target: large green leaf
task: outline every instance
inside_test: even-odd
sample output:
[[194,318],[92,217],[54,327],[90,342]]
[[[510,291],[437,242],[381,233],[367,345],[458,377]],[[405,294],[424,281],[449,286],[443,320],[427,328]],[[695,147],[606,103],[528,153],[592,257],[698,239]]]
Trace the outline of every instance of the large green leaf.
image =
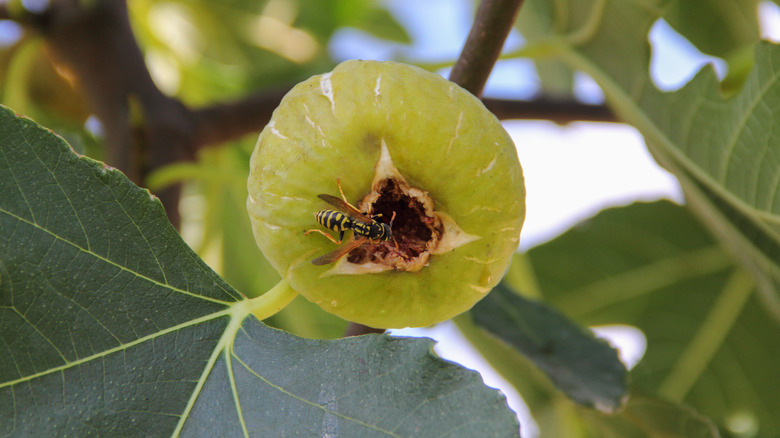
[[523,353],[548,375],[553,382],[577,402],[609,412],[617,410],[627,398],[627,371],[617,356],[617,352],[604,341],[597,340],[593,334],[570,321],[553,309],[540,302],[523,297],[508,288],[505,284],[501,283],[484,299],[477,304],[471,311],[475,324]]
[[780,364],[780,327],[765,310],[753,288],[754,282],[683,207],[664,201],[608,210],[550,242],[528,252],[534,272],[546,300],[575,320],[587,325],[625,324],[639,328],[647,338],[646,354],[631,373],[633,386],[644,392],[691,405],[723,427],[728,427],[738,418],[746,419],[761,431],[761,436],[775,436],[780,430],[777,414],[780,410],[778,368]]
[[[710,280],[710,294],[691,293],[685,287],[666,299],[666,306],[676,312],[656,315],[653,321],[645,321],[662,340],[687,331],[693,348],[680,343],[664,350],[662,356],[649,355],[643,365],[657,369],[679,366],[655,386],[677,399],[684,399],[725,425],[737,418],[749,418],[748,423],[759,424],[762,436],[780,433],[775,413],[780,410],[777,404],[776,368],[780,360],[772,352],[776,350],[780,312],[780,157],[774,120],[780,101],[779,70],[780,48],[767,42],[756,45],[755,65],[739,90],[728,89],[725,97],[711,68],[707,68],[674,94],[657,91],[649,75],[650,48],[646,38],[652,24],[667,11],[670,2],[659,0],[646,2],[577,2],[577,13],[563,18],[572,25],[565,32],[551,33],[545,43],[524,49],[531,54],[545,52],[592,76],[602,88],[615,113],[642,132],[654,157],[681,180],[689,205],[754,278],[759,292],[754,295],[746,294],[751,280],[740,270],[726,271]],[[571,310],[587,311],[603,304],[583,297],[578,300],[567,300]],[[642,300],[620,309],[637,313],[645,307]],[[653,285],[659,276],[647,275]],[[710,365],[720,370],[717,375],[710,372]],[[725,326],[715,321],[724,317]],[[681,308],[685,317],[678,317]]]
[[[240,435],[242,425],[251,436],[386,436],[396,437],[417,436],[517,436],[518,426],[506,406],[504,397],[484,387],[479,375],[433,357],[431,340],[402,339],[376,335],[356,337],[338,341],[304,340],[247,320],[238,332],[230,354],[223,354],[215,365],[201,396],[193,409],[195,421],[185,423],[183,432],[196,432],[196,436],[218,436],[230,430],[212,425],[213,416],[226,410],[223,400],[240,404],[243,422],[230,424]],[[227,411],[235,418],[233,405]]]
[[[761,43],[756,54],[756,66],[737,95],[730,99],[723,98],[712,70],[707,69],[684,88],[674,93],[662,93],[654,87],[649,75],[649,46],[646,34],[659,15],[649,13],[648,4],[629,2],[595,2],[590,9],[580,3],[577,17],[573,17],[571,35],[549,35],[557,54],[574,68],[584,70],[598,82],[617,114],[642,132],[656,158],[679,177],[687,193],[689,201],[750,268],[758,278],[765,306],[780,319],[780,296],[777,285],[780,274],[780,226],[780,214],[778,164],[774,150],[772,117],[780,96],[776,65],[780,55],[776,46]],[[657,0],[660,15],[664,2]]]
[[152,436],[402,436],[439,434],[454,436],[517,436],[518,426],[501,393],[483,386],[479,375],[433,356],[430,340],[393,339],[377,335],[335,341],[305,340],[267,327],[249,315],[252,310],[279,304],[272,300],[294,296],[284,283],[258,298],[248,301],[226,283],[189,249],[166,220],[161,204],[114,169],[72,152],[64,141],[30,121],[18,118],[8,109],[0,109],[0,326],[0,434],[14,436],[84,436],[89,434]]

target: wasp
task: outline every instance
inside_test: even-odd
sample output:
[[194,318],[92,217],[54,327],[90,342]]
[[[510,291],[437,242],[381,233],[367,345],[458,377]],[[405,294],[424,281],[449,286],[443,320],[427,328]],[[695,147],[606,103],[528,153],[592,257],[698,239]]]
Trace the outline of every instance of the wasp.
[[328,229],[339,232],[339,237],[338,241],[329,234],[319,229],[310,229],[303,233],[307,235],[313,232],[319,232],[336,244],[340,245],[347,230],[352,230],[355,239],[345,245],[331,252],[312,260],[313,265],[325,265],[335,262],[348,253],[368,242],[387,241],[393,239],[392,232],[392,224],[395,217],[394,211],[389,224],[377,221],[382,214],[373,215],[362,212],[347,201],[343,193],[339,179],[337,182],[341,198],[326,194],[321,194],[317,197],[341,211],[327,210],[321,210],[315,213],[315,218],[319,224]]

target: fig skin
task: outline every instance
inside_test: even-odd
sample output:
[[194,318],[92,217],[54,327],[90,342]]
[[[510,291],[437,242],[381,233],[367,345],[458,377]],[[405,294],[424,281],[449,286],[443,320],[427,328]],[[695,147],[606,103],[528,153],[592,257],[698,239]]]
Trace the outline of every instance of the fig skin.
[[[440,76],[415,67],[392,62],[346,61],[329,73],[310,78],[294,87],[284,98],[261,134],[251,158],[247,205],[256,241],[269,261],[295,290],[322,308],[345,319],[376,328],[425,327],[450,318],[469,309],[498,283],[516,250],[525,212],[525,194],[522,171],[511,139],[493,115],[474,96]],[[435,210],[450,216],[462,231],[478,238],[441,254],[432,254],[426,266],[416,272],[396,271],[343,275],[346,257],[333,264],[318,267],[309,262],[314,258],[334,250],[338,247],[317,232],[305,236],[303,231],[317,227],[337,237],[338,233],[323,229],[312,216],[321,209],[335,209],[316,197],[322,193],[339,196],[336,181],[338,177],[348,201],[355,205],[370,192],[383,143],[395,167],[411,186],[425,191],[433,199]]]

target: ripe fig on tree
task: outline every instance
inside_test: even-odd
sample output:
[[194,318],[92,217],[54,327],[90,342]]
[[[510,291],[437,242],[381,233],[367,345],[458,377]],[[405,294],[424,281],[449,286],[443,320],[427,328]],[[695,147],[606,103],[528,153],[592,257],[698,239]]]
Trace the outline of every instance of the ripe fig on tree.
[[[522,172],[513,142],[498,121],[473,95],[438,75],[412,66],[390,62],[346,61],[332,71],[301,82],[288,93],[261,134],[251,160],[247,205],[257,243],[267,258],[295,290],[324,309],[350,321],[378,328],[428,326],[465,312],[490,291],[502,277],[517,246],[525,212],[525,192]],[[321,227],[313,217],[320,209],[336,209],[317,196],[324,193],[340,198],[338,180],[349,203],[383,223],[392,222],[392,239],[366,241],[334,262],[317,267],[310,261],[339,248],[319,233],[304,234],[305,230]],[[353,236],[348,231],[341,245],[348,245]]]

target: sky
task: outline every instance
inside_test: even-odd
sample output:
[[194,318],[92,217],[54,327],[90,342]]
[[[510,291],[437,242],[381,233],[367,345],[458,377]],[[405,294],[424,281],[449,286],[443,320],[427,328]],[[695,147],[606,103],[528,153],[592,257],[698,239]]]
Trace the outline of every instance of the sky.
[[[527,216],[521,236],[521,251],[543,243],[606,208],[627,205],[634,202],[667,199],[680,203],[684,202],[680,187],[675,178],[657,165],[648,152],[641,135],[631,126],[612,123],[573,123],[563,127],[547,121],[516,120],[502,122],[516,144],[520,162],[524,169],[527,193]],[[472,2],[467,0],[387,0],[387,4],[396,17],[409,31],[414,41],[412,48],[404,48],[381,41],[355,30],[345,30],[336,35],[329,49],[334,59],[423,59],[429,62],[456,59],[468,33],[472,17]],[[683,86],[705,65],[712,64],[720,78],[726,74],[726,65],[722,60],[704,55],[661,19],[652,28],[648,38],[653,49],[650,72],[656,86],[663,91],[673,91]],[[431,328],[395,330],[393,334],[403,336],[425,336],[437,340],[436,352],[441,356],[478,371],[487,385],[501,389],[507,397],[510,408],[519,414],[524,437],[538,437],[538,430],[519,395],[481,357],[449,321]],[[485,95],[524,99],[532,98],[538,90],[538,78],[530,60],[505,60],[498,63],[485,88]],[[640,360],[646,345],[644,337],[638,329],[626,326],[590,327],[619,349],[621,359],[630,369]],[[762,2],[758,13],[764,39],[777,42],[780,38],[780,9],[772,2]],[[586,103],[602,103],[604,98],[599,88],[590,78],[580,73],[575,79],[575,94]],[[513,31],[504,48],[509,50],[522,46],[522,36]]]

